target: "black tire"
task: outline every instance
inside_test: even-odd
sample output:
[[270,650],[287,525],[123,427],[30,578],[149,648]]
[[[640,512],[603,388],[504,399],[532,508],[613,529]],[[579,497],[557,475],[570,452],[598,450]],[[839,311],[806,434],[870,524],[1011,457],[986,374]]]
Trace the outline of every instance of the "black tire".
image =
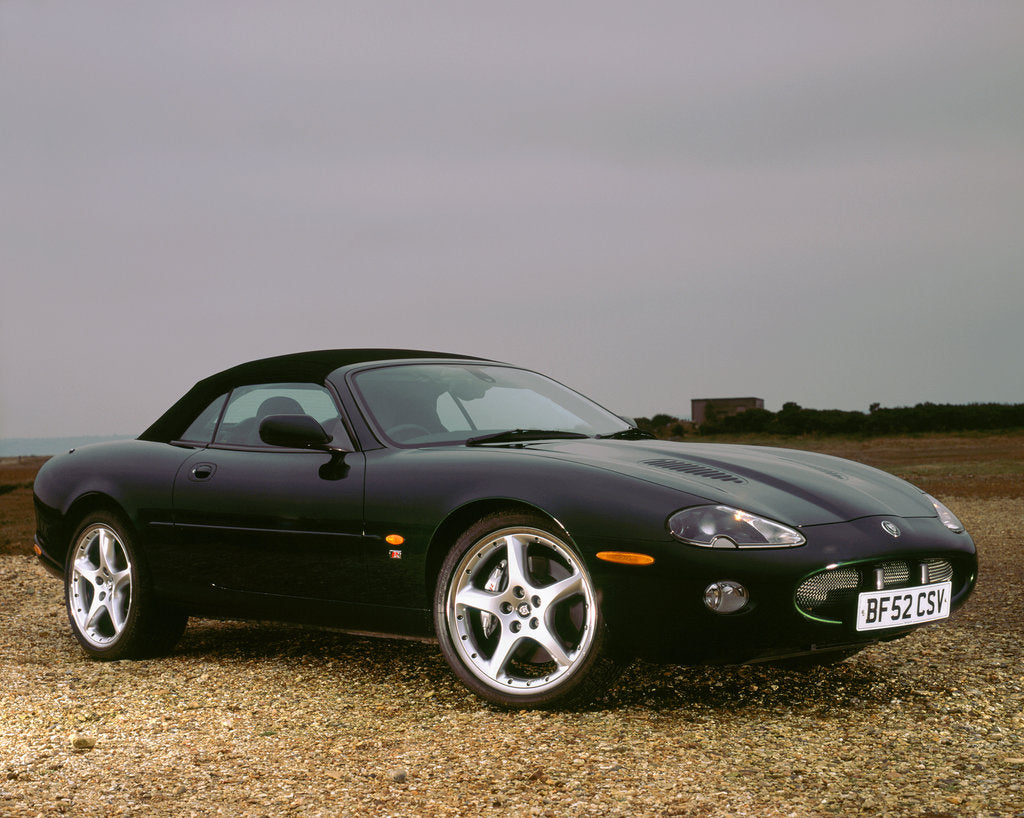
[[96,659],[109,660],[144,658],[166,654],[174,647],[187,626],[187,614],[160,603],[150,589],[130,527],[117,516],[102,511],[89,515],[81,522],[72,541],[65,567],[65,603],[72,631],[86,654]]
[[490,515],[469,528],[452,547],[441,568],[434,597],[434,622],[443,655],[459,679],[476,694],[495,705],[512,708],[548,708],[580,706],[604,694],[624,669],[622,657],[610,647],[595,589],[584,560],[563,534],[555,534],[549,520],[524,513],[509,512]]

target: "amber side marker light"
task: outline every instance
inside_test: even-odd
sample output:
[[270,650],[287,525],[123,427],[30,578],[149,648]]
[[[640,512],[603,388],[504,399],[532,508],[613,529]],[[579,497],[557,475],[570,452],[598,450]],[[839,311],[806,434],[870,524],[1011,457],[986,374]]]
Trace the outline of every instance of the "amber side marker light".
[[385,537],[387,543],[395,546],[404,544],[404,537],[400,535],[396,534],[390,534]]
[[654,558],[649,555],[631,552],[610,551],[597,552],[596,557],[604,561],[615,563],[630,565],[648,565],[654,563]]
[[34,553],[37,557],[42,555],[42,551],[39,545],[35,543],[34,542],[32,547]]

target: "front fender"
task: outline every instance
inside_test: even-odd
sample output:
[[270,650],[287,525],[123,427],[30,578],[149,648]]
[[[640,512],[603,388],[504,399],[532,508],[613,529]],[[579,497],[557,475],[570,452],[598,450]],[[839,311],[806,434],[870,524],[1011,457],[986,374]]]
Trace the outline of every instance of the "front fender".
[[41,467],[33,486],[36,511],[36,540],[52,563],[62,565],[75,528],[84,514],[99,507],[122,513],[138,533],[143,548],[153,527],[170,521],[173,480],[180,465],[191,454],[192,450],[159,443],[139,441],[120,441],[82,447],[52,458]]

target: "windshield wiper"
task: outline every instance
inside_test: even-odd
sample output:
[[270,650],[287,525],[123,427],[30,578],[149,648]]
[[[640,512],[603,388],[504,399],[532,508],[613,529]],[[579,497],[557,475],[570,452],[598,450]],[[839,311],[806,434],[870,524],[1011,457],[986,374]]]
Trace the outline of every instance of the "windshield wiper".
[[632,427],[615,433],[599,435],[595,436],[599,439],[614,439],[627,440],[650,439],[656,439],[656,435],[636,427]]
[[486,443],[498,443],[528,441],[537,441],[549,439],[572,439],[589,438],[587,434],[576,432],[560,430],[520,429],[514,429],[473,437],[466,440],[465,445],[470,446],[480,445]]

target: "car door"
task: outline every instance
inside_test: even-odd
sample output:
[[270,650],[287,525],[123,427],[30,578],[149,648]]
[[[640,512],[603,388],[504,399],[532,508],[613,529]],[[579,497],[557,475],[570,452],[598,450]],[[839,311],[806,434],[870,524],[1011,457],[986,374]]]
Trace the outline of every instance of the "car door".
[[332,396],[324,387],[312,384],[263,384],[234,389],[228,398],[211,445],[193,452],[175,478],[173,505],[179,565],[194,585],[268,596],[359,602],[362,593],[360,568],[367,542],[363,534],[363,486],[364,456],[357,452],[336,453],[275,447],[263,444],[258,435],[259,422],[268,414],[309,414],[335,436],[332,445],[351,448]]

